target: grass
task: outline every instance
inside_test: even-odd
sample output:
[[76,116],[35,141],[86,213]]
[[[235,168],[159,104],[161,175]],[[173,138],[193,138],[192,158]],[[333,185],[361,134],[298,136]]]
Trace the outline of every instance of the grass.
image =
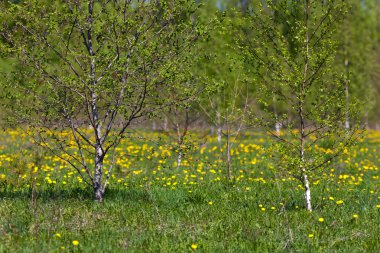
[[[185,162],[183,168],[173,170],[171,156],[164,158],[160,155],[153,159],[141,161],[143,150],[138,142],[124,143],[123,150],[133,145],[136,156],[117,161],[120,166],[112,180],[103,203],[94,203],[92,195],[78,179],[72,169],[44,154],[39,162],[37,173],[33,172],[37,162],[32,148],[21,155],[18,145],[24,145],[25,140],[12,137],[12,133],[4,133],[0,138],[5,145],[0,149],[1,162],[0,171],[1,176],[0,187],[0,252],[222,252],[378,252],[380,248],[380,232],[379,151],[378,133],[372,132],[367,139],[351,150],[348,155],[326,170],[325,174],[312,176],[312,192],[314,209],[312,213],[304,210],[303,190],[297,181],[277,175],[261,149],[249,148],[247,152],[243,152],[249,144],[264,146],[266,142],[257,137],[246,140],[244,146],[235,148],[234,180],[226,181],[220,150],[211,145],[205,148],[203,156],[192,153],[187,156],[188,161],[192,156],[195,161]],[[145,157],[154,152],[145,152]],[[73,245],[73,241],[77,241],[79,245]],[[163,150],[158,147],[153,150]],[[255,157],[256,161],[249,162]]]

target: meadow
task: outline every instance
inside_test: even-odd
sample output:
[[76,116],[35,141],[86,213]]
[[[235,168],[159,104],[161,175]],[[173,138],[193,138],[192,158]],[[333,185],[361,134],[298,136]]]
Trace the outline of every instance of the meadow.
[[272,143],[263,133],[252,133],[242,136],[232,148],[232,180],[226,180],[225,145],[219,145],[215,137],[203,136],[200,140],[195,134],[188,140],[196,140],[187,148],[182,164],[178,169],[173,141],[170,137],[159,133],[139,131],[134,138],[124,139],[117,150],[118,156],[104,200],[101,204],[93,201],[92,194],[75,170],[62,161],[30,143],[26,135],[16,130],[7,130],[0,133],[0,252],[380,252],[380,246],[380,132],[368,131],[358,143],[320,173],[311,176],[314,212],[306,212],[301,184],[293,178],[277,172],[276,165],[270,158]]

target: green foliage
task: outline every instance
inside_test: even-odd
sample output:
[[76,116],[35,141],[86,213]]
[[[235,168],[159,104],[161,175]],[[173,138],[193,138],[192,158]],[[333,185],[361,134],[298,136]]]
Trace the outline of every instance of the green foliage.
[[[76,168],[81,175],[81,168],[85,169],[88,180],[95,181],[102,178],[102,163],[108,151],[115,148],[124,136],[126,130],[136,119],[152,115],[174,103],[181,103],[192,98],[197,89],[187,67],[196,41],[204,32],[201,24],[196,22],[197,7],[192,1],[182,0],[174,2],[170,1],[154,1],[148,2],[125,1],[100,2],[91,0],[83,2],[73,2],[47,1],[43,4],[39,1],[26,1],[19,5],[13,4],[2,4],[0,16],[4,17],[3,28],[3,37],[18,60],[19,66],[15,71],[6,73],[8,78],[4,85],[4,90],[11,102],[6,103],[11,122],[15,125],[20,123],[28,127],[29,133],[35,136],[35,141],[57,155],[57,150],[66,150],[67,154],[66,161]],[[61,139],[53,132],[57,130],[71,129],[75,144],[65,138]],[[90,172],[84,154],[95,154],[96,160],[95,167],[100,166],[94,173]],[[83,129],[89,126],[94,130],[87,134]]]
[[[328,1],[323,3],[306,1],[277,1],[262,7],[261,11],[253,12],[248,18],[254,35],[248,34],[241,37],[241,45],[242,51],[249,61],[256,65],[259,78],[259,96],[263,111],[262,119],[257,121],[278,140],[273,157],[277,159],[278,169],[298,179],[305,184],[306,195],[309,187],[307,176],[311,171],[318,170],[324,171],[331,160],[343,153],[346,147],[352,145],[359,136],[360,122],[354,117],[358,115],[357,108],[357,103],[352,99],[350,104],[346,105],[344,74],[340,69],[335,67],[334,62],[337,56],[336,52],[339,41],[335,39],[335,34],[347,12],[347,6],[344,2]],[[270,105],[274,100],[286,105],[287,110],[281,116],[271,110]],[[283,133],[275,133],[271,128],[280,121],[284,129]],[[348,114],[352,117],[353,126],[349,129],[345,129],[344,124]],[[252,116],[256,116],[254,110]]]

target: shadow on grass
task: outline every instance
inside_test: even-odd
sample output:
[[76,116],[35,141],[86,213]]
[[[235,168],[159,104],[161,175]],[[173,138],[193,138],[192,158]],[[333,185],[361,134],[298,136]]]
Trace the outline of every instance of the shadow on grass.
[[[203,205],[208,203],[209,199],[208,194],[212,194],[209,192],[190,192],[178,189],[174,191],[166,188],[153,188],[149,189],[129,188],[122,189],[118,188],[109,188],[107,190],[102,203],[107,206],[108,204],[113,205],[117,203],[124,205],[134,204],[145,205],[163,206],[174,209],[178,208],[180,209],[185,208],[190,205]],[[51,204],[66,203],[83,203],[89,206],[96,204],[93,197],[93,193],[91,189],[73,188],[64,189],[48,188],[41,188],[35,193],[39,203]],[[19,201],[27,203],[32,201],[32,190],[28,189],[16,191],[9,189],[0,188],[0,201],[4,200]]]
[[[37,197],[39,201],[45,202],[54,201],[68,201],[72,200],[88,202],[95,202],[93,196],[92,189],[73,188],[65,189],[46,188],[42,188],[38,189],[34,194],[31,189],[20,190],[14,191],[16,190],[9,188],[0,188],[0,200],[10,199],[17,200],[31,200],[33,195]],[[114,201],[120,201],[127,202],[131,201],[136,202],[151,202],[152,198],[150,193],[146,190],[142,189],[107,189],[103,202]]]

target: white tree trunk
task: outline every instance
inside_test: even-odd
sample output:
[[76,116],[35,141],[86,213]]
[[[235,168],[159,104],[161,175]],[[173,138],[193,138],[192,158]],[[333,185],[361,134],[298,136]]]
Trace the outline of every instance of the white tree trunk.
[[312,211],[311,198],[311,194],[309,181],[306,172],[304,172],[303,178],[305,191],[304,196],[305,196],[306,206],[307,210],[311,212]]
[[345,124],[345,129],[350,129],[349,114],[349,89],[347,79],[346,81],[345,89],[346,101],[346,113],[345,117],[346,115]]
[[182,160],[182,154],[181,147],[179,147],[179,149],[177,159],[177,168],[180,168]]
[[280,122],[276,122],[275,124],[275,128],[277,136],[280,136],[282,125],[282,123]]
[[221,144],[222,138],[222,132],[221,119],[221,115],[219,111],[217,113],[217,140],[219,145]]
[[167,131],[168,127],[168,118],[166,115],[164,118],[164,123],[163,127],[164,131]]
[[226,134],[227,140],[226,154],[227,158],[227,178],[230,179],[231,179],[231,150],[230,145],[231,147],[230,142],[230,132],[228,128],[227,131],[227,136]]

